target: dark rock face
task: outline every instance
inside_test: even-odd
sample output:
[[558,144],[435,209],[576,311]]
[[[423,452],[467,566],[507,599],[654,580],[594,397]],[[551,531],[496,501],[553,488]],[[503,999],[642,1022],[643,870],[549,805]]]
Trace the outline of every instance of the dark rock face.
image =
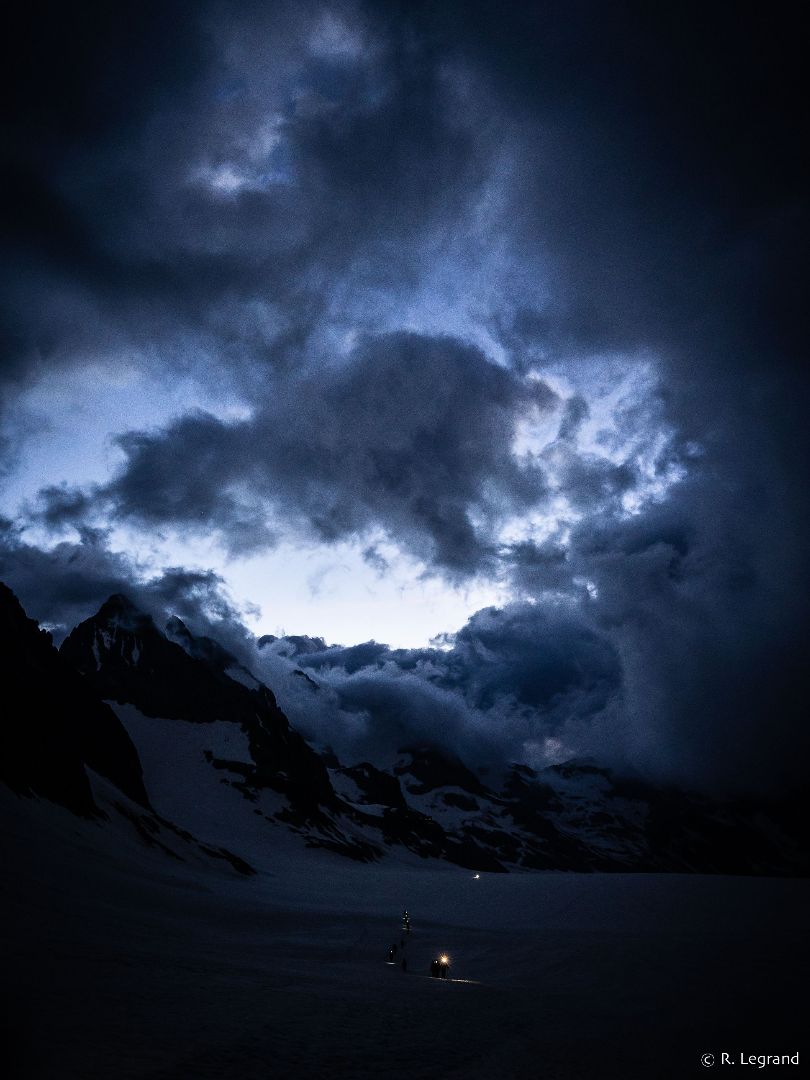
[[362,801],[367,804],[375,804],[397,809],[406,809],[407,805],[398,779],[394,776],[379,769],[366,761],[354,766],[340,769],[341,773],[353,780],[362,794]]
[[219,720],[239,724],[248,736],[253,765],[241,781],[249,788],[269,787],[288,796],[293,817],[310,820],[337,801],[322,760],[290,726],[271,691],[247,672],[228,651],[209,638],[194,636],[178,618],[171,619],[167,629],[173,640],[157,628],[152,618],[135,608],[124,596],[112,596],[95,616],[76,627],[61,645],[61,656],[83,673],[101,697],[131,704],[148,716],[206,724]]
[[392,770],[403,785],[404,806],[390,796],[390,774],[367,765],[337,771],[351,778],[362,793],[361,802],[385,804],[382,829],[386,844],[399,844],[426,858],[441,858],[472,869],[494,871],[512,868],[535,870],[734,873],[743,874],[807,874],[809,861],[799,831],[806,807],[719,802],[688,793],[620,779],[607,770],[587,762],[570,762],[536,772],[523,765],[511,765],[498,792],[487,788],[462,763],[431,748],[420,747]]
[[[254,710],[253,702],[244,695],[234,694],[235,683],[223,673],[230,654],[206,639],[194,639],[179,620],[172,620],[173,628],[182,627],[181,642],[171,640],[157,628],[152,617],[136,609],[127,598],[116,594],[105,602],[96,615],[77,626],[63,642],[60,651],[65,660],[87,677],[102,698],[132,704],[148,716],[204,722],[226,719],[240,720]],[[266,706],[283,727],[286,721],[268,690]]]
[[799,832],[807,807],[798,807],[796,799],[779,805],[716,800],[671,788],[662,788],[641,780],[629,781],[591,763],[569,762],[530,775],[523,767],[512,767],[501,795],[504,810],[512,824],[510,832],[526,839],[519,862],[527,867],[618,871],[806,875],[810,866]]
[[90,767],[143,807],[150,807],[137,751],[115,713],[99,698],[88,681],[58,654],[49,635],[28,618],[12,591],[0,583],[0,660],[2,664],[3,718],[0,727],[0,778],[19,794],[38,794],[84,816],[98,815],[85,767]]
[[424,857],[441,857],[446,836],[441,826],[428,816],[409,808],[386,808],[383,818],[383,834],[387,843],[400,843]]
[[425,794],[443,786],[456,786],[472,794],[483,794],[486,790],[476,776],[457,758],[430,746],[421,746],[413,748],[407,748],[399,752],[409,755],[409,760],[396,766],[394,770],[397,775],[405,777],[406,788],[413,794]]

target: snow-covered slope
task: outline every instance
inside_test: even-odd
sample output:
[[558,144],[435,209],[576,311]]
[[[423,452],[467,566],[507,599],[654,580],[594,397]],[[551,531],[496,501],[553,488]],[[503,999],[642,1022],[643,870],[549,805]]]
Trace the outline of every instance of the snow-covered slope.
[[[245,878],[189,849],[183,862],[140,842],[122,817],[104,823],[82,819],[51,803],[17,797],[0,787],[0,840],[4,854],[0,958],[5,994],[1,1019],[3,1075],[19,1080],[314,1080],[487,1080],[678,1079],[703,1073],[702,1053],[803,1053],[807,881],[693,875],[474,874],[442,861],[406,867],[391,859],[366,865],[292,843],[273,867]],[[407,972],[385,963],[390,945],[400,941],[400,914],[408,906],[414,929],[406,944]],[[451,956],[450,981],[429,979],[429,961],[442,950]],[[95,792],[99,803],[115,795],[106,781]]]

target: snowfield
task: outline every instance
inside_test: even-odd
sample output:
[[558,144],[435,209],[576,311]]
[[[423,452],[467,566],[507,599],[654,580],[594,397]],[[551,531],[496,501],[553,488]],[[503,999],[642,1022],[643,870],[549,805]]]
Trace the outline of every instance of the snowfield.
[[[225,864],[177,860],[144,845],[111,802],[111,789],[96,781],[96,795],[111,817],[107,823],[85,822],[47,802],[0,794],[4,858],[2,940],[4,1044],[11,1057],[6,1075],[37,1080],[215,1080],[282,1080],[286,1078],[521,1078],[681,1077],[704,1074],[699,1055],[708,1052],[784,1053],[797,1051],[806,1026],[806,941],[807,881],[670,875],[479,874],[452,866],[398,861],[362,866],[323,851],[307,850],[282,829],[273,832],[279,843],[256,876],[240,877]],[[400,916],[407,905],[414,930],[406,946],[408,973],[386,963],[389,946],[400,941]],[[451,981],[428,978],[429,961],[440,950],[451,956]]]

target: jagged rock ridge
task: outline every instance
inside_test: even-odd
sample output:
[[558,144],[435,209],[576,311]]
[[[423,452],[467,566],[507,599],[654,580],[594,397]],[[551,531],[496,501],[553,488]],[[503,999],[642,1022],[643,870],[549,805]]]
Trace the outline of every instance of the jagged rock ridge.
[[[355,859],[373,860],[398,847],[423,858],[446,860],[474,870],[681,871],[741,873],[807,873],[807,859],[797,831],[801,807],[721,802],[620,778],[590,762],[570,762],[537,772],[520,763],[511,766],[500,779],[476,775],[466,764],[434,744],[406,747],[388,769],[367,761],[342,765],[331,751],[319,754],[292,728],[270,689],[215,640],[195,635],[174,616],[164,630],[123,596],[113,596],[66,638],[59,654],[6,589],[2,599],[4,656],[15,670],[10,685],[27,701],[26,722],[7,722],[1,732],[6,746],[0,777],[16,790],[38,792],[86,815],[96,812],[84,765],[101,774],[142,807],[133,820],[145,840],[154,840],[155,820],[164,830],[177,827],[151,814],[136,749],[107,700],[168,725],[181,721],[195,728],[223,726],[241,732],[247,748],[239,758],[209,749],[198,751],[211,785],[225,783],[245,801],[245,812],[299,833],[308,846],[326,848]],[[270,812],[261,805],[267,791],[280,800]],[[194,798],[205,799],[212,791],[206,779]],[[239,827],[228,844],[239,851]]]
[[101,701],[85,678],[55,650],[50,635],[27,617],[15,595],[0,582],[0,654],[3,666],[3,720],[0,726],[0,778],[19,794],[39,794],[83,816],[99,815],[86,769],[90,768],[110,781],[138,805],[149,808],[140,762],[134,745],[112,709]]

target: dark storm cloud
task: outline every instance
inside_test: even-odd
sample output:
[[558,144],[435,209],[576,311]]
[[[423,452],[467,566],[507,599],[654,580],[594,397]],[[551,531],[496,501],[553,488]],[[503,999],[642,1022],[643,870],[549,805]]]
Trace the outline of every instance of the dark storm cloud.
[[566,717],[600,713],[620,686],[621,672],[615,648],[586,625],[579,616],[525,603],[504,609],[487,609],[477,613],[456,636],[452,655],[458,658],[459,684],[478,707],[487,708],[502,696],[513,696],[518,703],[548,714],[555,711],[560,719],[547,728],[550,735]]
[[[219,377],[260,383],[264,367],[307,362],[307,348],[341,289],[374,296],[418,281],[425,243],[448,231],[474,200],[492,150],[475,141],[481,119],[448,115],[434,55],[415,38],[403,40],[348,4],[347,17],[373,36],[373,49],[347,56],[307,46],[328,8],[203,7],[145,5],[123,16],[92,7],[76,18],[54,9],[49,20],[30,26],[29,54],[22,52],[7,149],[17,184],[6,204],[12,271],[5,277],[6,379],[13,387],[45,369],[83,362],[88,353],[106,353],[124,365],[134,350],[155,348],[171,372],[189,366],[206,378],[212,353]],[[31,53],[42,57],[32,78]]]
[[599,593],[586,604],[594,625],[610,636],[623,658],[627,757],[648,771],[707,786],[715,783],[727,789],[766,788],[778,783],[790,787],[802,782],[809,737],[804,719],[810,654],[806,640],[808,573],[798,560],[797,541],[776,500],[759,491],[759,500],[770,509],[772,528],[763,528],[755,510],[757,499],[744,503],[736,486],[723,487],[699,474],[676,490],[666,503],[634,519],[587,526],[574,535],[568,558],[573,572],[594,582]]
[[61,484],[47,486],[39,490],[35,506],[29,508],[29,517],[52,530],[59,531],[68,526],[81,527],[92,507],[93,500],[91,494],[80,488]]
[[282,385],[252,418],[226,424],[205,413],[187,417],[158,434],[130,434],[119,441],[128,458],[119,476],[96,497],[111,502],[115,516],[144,523],[219,530],[231,549],[244,550],[270,543],[261,511],[300,525],[320,540],[336,542],[380,527],[412,554],[450,574],[476,572],[494,560],[494,527],[507,515],[535,506],[545,495],[543,472],[521,466],[511,453],[516,412],[530,406],[548,407],[556,398],[541,382],[525,384],[487,360],[479,350],[450,339],[399,333],[368,340],[340,367]]
[[[91,4],[76,18],[51,5],[33,15],[19,47],[9,149],[13,164],[26,169],[9,218],[25,268],[8,284],[37,303],[10,308],[35,355],[50,357],[71,337],[98,339],[100,319],[111,335],[164,337],[184,323],[210,326],[220,348],[238,342],[242,299],[279,299],[297,306],[290,323],[306,323],[325,302],[323,279],[353,269],[375,288],[398,285],[424,271],[425,244],[446,235],[470,208],[499,155],[510,155],[514,253],[533,262],[540,245],[554,264],[555,305],[540,313],[517,305],[508,317],[523,348],[538,340],[556,350],[649,345],[654,338],[684,341],[684,316],[746,323],[771,339],[774,325],[788,338],[790,321],[769,319],[768,311],[795,298],[799,142],[793,134],[798,55],[789,27],[773,17],[693,11],[676,20],[667,13],[547,5],[495,12],[486,4],[435,5],[407,12],[381,5],[202,7],[195,19],[184,5],[143,5],[125,16]],[[345,20],[357,35],[356,48],[306,48],[323,12]],[[215,171],[233,163],[244,172],[222,187],[189,180],[196,164]],[[280,116],[278,143],[268,140],[257,163],[251,141],[268,113]],[[67,311],[46,299],[62,281],[68,293]],[[466,98],[453,97],[454,63],[464,76]],[[744,308],[741,292],[760,301]]]
[[233,604],[221,577],[211,571],[176,567],[165,568],[158,574],[150,573],[124,554],[110,549],[108,535],[102,531],[83,528],[77,541],[65,541],[47,549],[25,542],[11,522],[0,518],[0,578],[15,592],[29,615],[46,625],[58,641],[79,622],[93,615],[107,598],[114,593],[124,593],[162,625],[168,614],[175,614],[202,632],[213,633],[227,646],[243,647],[248,638],[243,623],[245,613]]
[[[497,766],[511,760],[528,760],[536,764],[579,753],[590,753],[596,744],[602,746],[608,725],[614,725],[622,690],[622,671],[617,651],[607,637],[591,628],[569,604],[552,607],[525,603],[479,611],[445,649],[392,649],[374,642],[348,647],[281,638],[268,647],[278,656],[285,656],[315,677],[330,693],[331,708],[325,707],[319,724],[309,706],[310,735],[331,744],[348,760],[368,755],[390,761],[400,748],[426,741],[456,753],[475,766]],[[301,707],[294,697],[290,703],[293,710]]]
[[22,540],[12,522],[2,520],[0,527],[0,576],[18,596],[30,616],[54,628],[62,636],[78,621],[91,615],[104,599],[132,580],[133,567],[124,554],[109,552],[104,536],[93,530],[85,530],[79,542],[61,543],[49,551]]
[[323,639],[297,639],[293,637],[284,637],[284,643],[292,647],[290,654],[303,667],[314,669],[326,669],[336,666],[351,675],[364,668],[373,668],[388,661],[392,652],[387,645],[371,641],[351,646],[328,646]]
[[[335,694],[338,707],[336,718],[327,730],[335,748],[346,759],[369,758],[387,763],[394,761],[400,750],[426,743],[460,754],[467,761],[477,764],[503,760],[514,744],[504,723],[489,724],[466,705],[463,698],[415,675],[405,674],[382,676],[362,671],[343,681],[334,671],[328,683]],[[351,720],[361,723],[353,729]]]
[[[487,709],[504,696],[512,698],[519,705],[546,711],[553,707],[562,714],[579,711],[600,712],[620,685],[621,675],[617,654],[608,641],[588,627],[576,613],[525,603],[502,609],[493,608],[480,610],[453,638],[450,649],[392,649],[372,641],[351,647],[333,646],[315,651],[294,652],[299,665],[315,670],[341,669],[350,676],[364,669],[381,671],[389,664],[404,672],[420,670],[423,677],[441,688],[459,692],[472,707]],[[577,710],[562,702],[571,693],[580,699]],[[582,701],[590,695],[592,699],[587,707]]]
[[[40,526],[82,529],[81,538],[42,552],[16,536],[2,563],[31,597],[32,613],[61,622],[138,575],[89,525],[125,521],[148,528],[213,531],[235,552],[256,551],[287,527],[327,542],[384,532],[428,566],[453,578],[488,570],[536,603],[475,616],[447,650],[320,649],[336,709],[403,733],[441,727],[448,742],[485,754],[549,738],[683,782],[743,789],[797,781],[805,755],[808,424],[801,286],[806,227],[800,108],[801,37],[790,9],[715,7],[468,3],[175,7],[30,9],[28,36],[18,40],[14,116],[7,128],[9,252],[2,328],[4,399],[55,368],[78,368],[100,353],[112,364],[151,363],[169,380],[188,373],[215,391],[239,389],[242,419],[189,411],[162,430],[115,432],[126,461],[110,483],[82,488],[83,477],[48,477],[35,516]],[[615,369],[639,354],[652,357],[659,379],[616,412],[613,439],[632,433],[633,449],[608,455],[580,442],[593,416],[594,357],[616,356]],[[525,375],[562,371],[574,387],[550,445],[521,464],[509,453],[516,420],[533,404]],[[561,492],[573,512],[553,536],[497,541],[502,517],[544,507]],[[184,583],[183,572],[154,593],[215,606],[219,583]],[[467,329],[495,337],[509,368],[459,337]],[[10,418],[0,445],[10,456],[28,437]],[[370,542],[366,559],[384,571],[384,555]],[[440,325],[460,307],[462,327]]]
[[122,315],[122,302],[113,303],[109,318],[101,313],[114,292],[138,286],[137,276],[128,272],[126,254],[99,243],[99,215],[111,220],[115,207],[102,202],[92,211],[93,192],[85,193],[89,206],[71,194],[71,187],[94,166],[104,173],[112,160],[118,161],[116,189],[126,193],[129,175],[123,161],[146,115],[171,100],[182,103],[198,80],[195,72],[209,60],[208,44],[184,4],[147,2],[131,12],[114,11],[109,5],[89,3],[74,11],[51,3],[34,3],[26,8],[7,37],[8,55],[3,59],[10,93],[4,97],[3,126],[4,194],[1,219],[4,248],[1,389],[8,389],[56,363],[71,364],[70,343],[94,341],[99,335],[120,339],[123,333],[111,321]]
[[[788,8],[777,11],[688,5],[677,10],[592,5],[525,5],[496,20],[488,3],[465,5],[467,18],[458,21],[454,5],[437,6],[432,24],[475,62],[536,137],[536,152],[523,158],[523,224],[559,258],[559,303],[544,317],[522,318],[523,330],[552,332],[558,348],[585,343],[598,348],[650,343],[653,336],[682,340],[706,326],[683,326],[687,313],[718,325],[732,317],[735,331],[745,322],[758,325],[771,347],[786,314],[799,317],[795,280],[804,208],[801,140],[796,137],[804,64]],[[743,296],[760,301],[745,313]],[[781,320],[771,319],[774,302],[781,308]]]

